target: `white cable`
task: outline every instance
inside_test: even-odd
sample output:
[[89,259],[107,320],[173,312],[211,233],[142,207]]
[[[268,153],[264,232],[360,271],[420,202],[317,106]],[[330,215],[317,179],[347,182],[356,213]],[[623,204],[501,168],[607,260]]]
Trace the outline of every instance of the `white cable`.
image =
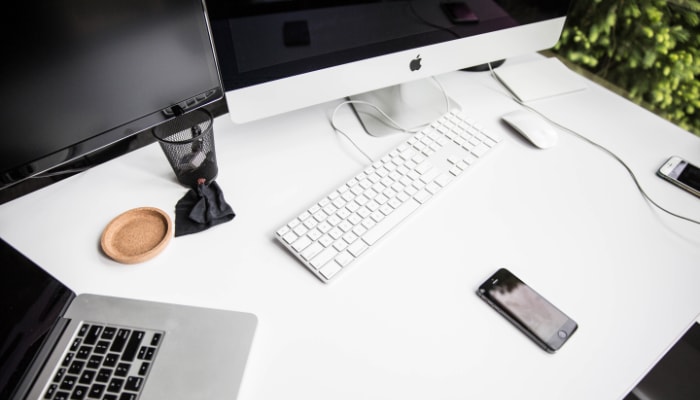
[[610,156],[623,166],[632,179],[638,190],[644,198],[651,204],[660,210],[670,215],[683,220],[700,225],[700,221],[695,220],[691,218],[683,216],[666,209],[660,205],[649,196],[643,188],[631,168],[618,156],[613,152],[602,145],[557,122],[530,106],[521,101],[500,79],[495,73],[490,63],[488,64],[491,75],[508,93],[511,99],[523,107],[539,115],[550,123],[601,150]]
[[[366,154],[346,132],[341,129],[336,125],[335,120],[336,115],[340,108],[346,105],[352,103],[349,101],[345,101],[337,106],[334,110],[332,114],[330,123],[334,130],[344,136],[363,156],[368,159],[371,164],[375,161],[371,157]],[[379,112],[383,113],[380,109]]]

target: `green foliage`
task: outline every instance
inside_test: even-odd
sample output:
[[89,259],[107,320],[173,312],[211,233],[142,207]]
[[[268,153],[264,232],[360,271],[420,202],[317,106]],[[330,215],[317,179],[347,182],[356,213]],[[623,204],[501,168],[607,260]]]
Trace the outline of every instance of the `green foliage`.
[[554,51],[566,59],[585,68],[628,92],[633,100],[650,105],[661,115],[685,129],[700,135],[700,0],[577,0],[570,11],[564,31]]

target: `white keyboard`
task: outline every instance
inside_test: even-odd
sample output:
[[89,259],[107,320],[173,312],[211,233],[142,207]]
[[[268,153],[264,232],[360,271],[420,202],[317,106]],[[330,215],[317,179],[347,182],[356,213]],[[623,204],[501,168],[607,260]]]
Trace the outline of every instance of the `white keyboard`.
[[279,229],[275,233],[276,238],[313,273],[324,282],[328,282],[353,263],[391,230],[455,180],[488,153],[500,141],[500,137],[483,131],[476,123],[455,112],[450,112],[407,140]]

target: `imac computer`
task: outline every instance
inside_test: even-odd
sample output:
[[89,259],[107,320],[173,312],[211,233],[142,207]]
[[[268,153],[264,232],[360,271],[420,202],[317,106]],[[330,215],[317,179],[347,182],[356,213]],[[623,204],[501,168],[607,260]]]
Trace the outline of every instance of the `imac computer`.
[[344,0],[340,1],[248,0],[207,0],[229,113],[234,122],[242,123],[337,99],[364,94],[380,103],[390,114],[401,111],[399,97],[419,93],[422,89],[405,89],[432,76],[549,48],[556,44],[563,27],[570,0],[478,0],[456,1],[428,0]]
[[0,189],[7,188],[33,176],[77,160],[124,139],[223,97],[222,87],[203,0],[111,0],[89,1],[55,0],[48,2],[23,2],[14,6],[17,11],[2,26],[3,46],[7,56],[2,68],[0,153]]

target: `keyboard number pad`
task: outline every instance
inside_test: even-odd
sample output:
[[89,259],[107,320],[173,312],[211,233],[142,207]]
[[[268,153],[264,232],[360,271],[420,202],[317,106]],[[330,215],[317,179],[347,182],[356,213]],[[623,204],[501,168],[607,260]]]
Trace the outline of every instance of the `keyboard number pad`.
[[92,399],[137,400],[162,342],[164,338],[164,332],[160,331],[134,328],[89,322],[83,322],[72,338],[70,343],[45,390],[41,399],[52,400],[88,400]]

